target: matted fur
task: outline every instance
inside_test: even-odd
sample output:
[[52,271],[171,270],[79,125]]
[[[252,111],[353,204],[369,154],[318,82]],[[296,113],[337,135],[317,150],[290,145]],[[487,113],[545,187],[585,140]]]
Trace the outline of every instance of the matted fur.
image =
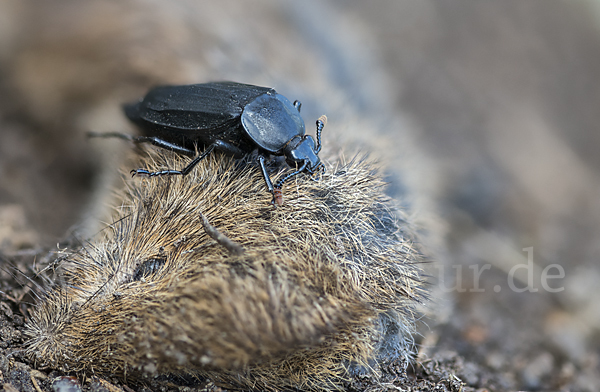
[[[328,166],[328,170],[317,182],[302,174],[284,186],[284,206],[274,208],[257,165],[213,153],[187,176],[127,179],[127,187],[110,229],[71,256],[63,268],[64,283],[50,290],[27,325],[28,352],[39,364],[87,375],[115,375],[127,381],[143,382],[148,377],[163,374],[206,376],[223,387],[262,390],[308,389],[340,389],[352,370],[377,372],[377,360],[384,356],[407,357],[412,347],[413,305],[424,298],[418,254],[407,224],[383,192],[384,185],[373,163],[360,159]],[[165,151],[153,152],[140,166],[152,170],[183,167],[188,160]],[[242,255],[231,254],[204,232],[200,213],[220,232],[246,249]]]

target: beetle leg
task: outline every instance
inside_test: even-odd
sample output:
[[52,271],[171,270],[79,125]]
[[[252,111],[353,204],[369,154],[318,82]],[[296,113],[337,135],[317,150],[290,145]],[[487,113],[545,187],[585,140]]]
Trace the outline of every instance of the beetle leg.
[[230,143],[226,142],[222,140],[216,140],[213,144],[213,145],[216,150],[224,152],[236,158],[241,158],[245,156],[245,152],[241,149],[238,147]]
[[323,162],[321,162],[319,166],[320,168],[321,174],[327,173],[326,172],[326,168]]
[[88,132],[87,135],[89,137],[100,137],[107,138],[114,137],[119,138],[130,141],[136,143],[150,143],[158,147],[164,148],[175,152],[181,154],[189,156],[195,156],[196,152],[192,150],[168,142],[156,137],[140,136],[134,136],[122,133],[115,132],[101,133],[92,132]]
[[271,180],[267,172],[265,165],[265,158],[263,155],[259,155],[258,158],[262,173],[267,187],[269,191],[269,192],[273,193],[274,192],[274,188]]
[[180,170],[167,170],[156,172],[150,172],[144,169],[135,169],[131,171],[132,176],[139,175],[143,175],[153,177],[153,176],[172,175],[180,175],[184,176],[188,174],[196,165],[213,151],[216,145],[212,144],[207,147],[203,153],[199,155],[190,162],[184,169]]
[[322,161],[320,162],[315,169],[316,170],[310,171],[311,175],[311,180],[315,181],[319,181],[320,179],[321,178],[317,179],[314,176],[315,173],[320,172],[321,175],[325,173],[326,172],[326,168]]
[[327,122],[327,117],[323,114],[316,122],[317,128],[316,133],[317,141],[317,145],[315,151],[316,155],[320,152],[321,148],[321,133],[324,127]]
[[301,167],[297,170],[287,175],[281,179],[276,183],[275,188],[277,188],[281,189],[285,181],[286,181],[292,177],[297,175],[303,172],[305,169],[308,163],[309,162],[305,160]]
[[189,156],[193,156],[196,155],[196,151],[192,150],[176,145],[155,137],[138,136],[133,138],[134,143],[139,143],[148,142],[158,147],[164,148],[172,151],[178,153]]

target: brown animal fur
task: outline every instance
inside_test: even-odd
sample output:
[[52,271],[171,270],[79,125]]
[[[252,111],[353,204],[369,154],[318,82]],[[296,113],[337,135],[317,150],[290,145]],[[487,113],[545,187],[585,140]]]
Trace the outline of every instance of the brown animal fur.
[[[406,356],[410,353],[414,303],[425,298],[418,263],[421,259],[405,223],[383,192],[384,185],[373,164],[363,159],[331,166],[318,182],[303,174],[285,186],[285,204],[274,209],[257,165],[214,154],[200,163],[188,176],[128,180],[122,205],[105,235],[72,255],[64,268],[64,284],[50,290],[27,326],[28,352],[37,362],[51,367],[88,375],[116,375],[128,381],[143,382],[149,375],[170,374],[206,376],[218,384],[231,388],[268,390],[297,389],[339,389],[355,369],[377,372],[378,356]],[[164,151],[141,164],[151,170],[183,167],[186,159]],[[201,213],[222,234],[245,248],[242,254],[231,253],[210,237],[203,227]]]

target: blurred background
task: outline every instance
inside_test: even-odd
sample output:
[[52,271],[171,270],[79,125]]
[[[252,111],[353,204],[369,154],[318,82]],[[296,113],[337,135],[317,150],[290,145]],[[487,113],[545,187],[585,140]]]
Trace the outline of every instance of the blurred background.
[[600,3],[593,0],[558,1],[536,0],[357,1],[256,1],[252,2],[146,1],[6,0],[0,3],[0,248],[5,255],[51,247],[75,232],[82,237],[94,234],[110,216],[111,189],[122,185],[117,169],[124,166],[131,146],[121,140],[88,140],[86,131],[135,133],[122,114],[120,104],[138,99],[153,85],[197,83],[223,79],[273,87],[291,100],[300,99],[308,133],[314,133],[313,121],[324,113],[330,118],[324,133],[325,154],[344,148],[349,158],[358,150],[382,161],[391,196],[412,214],[432,264],[432,302],[426,309],[420,336],[418,377],[449,368],[471,388],[591,391],[600,389],[600,180]]

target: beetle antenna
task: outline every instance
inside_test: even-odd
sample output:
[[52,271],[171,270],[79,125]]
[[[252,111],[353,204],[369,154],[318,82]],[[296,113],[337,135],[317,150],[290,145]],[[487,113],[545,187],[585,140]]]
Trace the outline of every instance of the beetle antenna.
[[292,177],[299,174],[304,171],[307,166],[308,162],[308,161],[305,160],[301,167],[297,170],[287,175],[281,179],[276,183],[275,188],[277,188],[281,189],[285,181],[286,181]]
[[321,149],[321,133],[323,129],[327,122],[327,116],[323,115],[319,117],[319,118],[316,122],[317,128],[316,133],[317,141],[317,145],[315,151],[315,153],[319,153]]

